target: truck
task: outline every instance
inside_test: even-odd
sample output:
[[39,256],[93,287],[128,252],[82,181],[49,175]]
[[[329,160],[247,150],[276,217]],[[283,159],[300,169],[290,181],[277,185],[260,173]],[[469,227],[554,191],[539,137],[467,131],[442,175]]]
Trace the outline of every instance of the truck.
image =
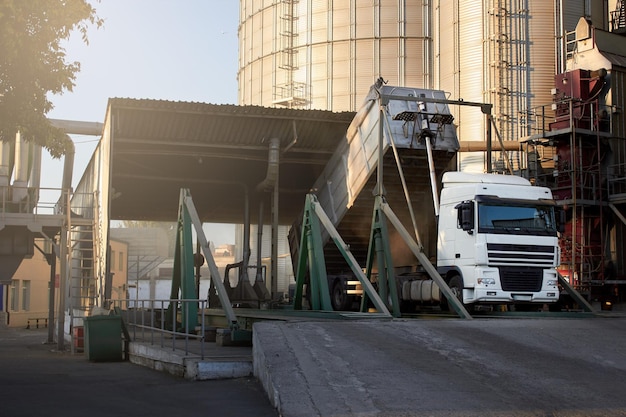
[[[458,172],[455,167],[460,146],[449,105],[454,104],[443,91],[404,87],[390,86],[379,80],[370,90],[363,105],[356,114],[346,134],[312,188],[315,198],[349,248],[356,261],[363,267],[368,261],[375,195],[381,195],[408,231],[413,230],[420,249],[457,299],[467,306],[510,304],[529,308],[559,301],[557,268],[561,262],[558,241],[558,209],[548,188],[535,186],[523,176],[485,173]],[[396,229],[389,227],[386,239],[390,247],[397,294],[405,312],[431,305],[447,310],[449,303],[427,267],[411,251]],[[362,294],[358,281],[325,231],[322,237],[328,291],[333,310],[353,309]],[[303,227],[301,217],[290,228],[289,237],[295,277],[298,283],[297,262]],[[369,279],[376,285],[379,267],[375,261],[368,272]]]

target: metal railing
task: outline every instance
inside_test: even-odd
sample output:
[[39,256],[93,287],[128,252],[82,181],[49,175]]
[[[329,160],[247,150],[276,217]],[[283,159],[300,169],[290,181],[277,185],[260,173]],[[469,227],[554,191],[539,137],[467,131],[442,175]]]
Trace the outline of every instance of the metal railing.
[[52,215],[59,214],[61,210],[59,204],[64,190],[60,188],[45,188],[23,187],[5,185],[0,187],[0,213],[5,214],[12,213],[42,215]]
[[558,122],[562,122],[565,127],[574,127],[586,129],[595,132],[597,131],[602,132],[611,133],[613,121],[613,107],[599,104],[597,100],[583,101],[575,99],[565,99],[560,101],[544,105],[534,107],[520,113],[520,128],[519,137],[521,138],[538,134],[544,134],[549,131],[561,128]]
[[[187,314],[192,303],[198,304],[198,311],[203,312],[208,308],[208,300],[196,299],[151,299],[147,300],[125,299],[110,300],[113,307],[120,312],[123,319],[129,330],[132,341],[143,342],[158,345],[162,348],[171,347],[172,351],[183,350],[186,355],[200,355],[201,359],[205,359],[205,336],[207,329],[205,315],[201,313],[199,323],[194,334],[183,330],[189,328],[189,314]],[[170,305],[176,306],[176,314],[170,313]],[[188,322],[183,323],[182,319]]]
[[[68,191],[62,188],[51,188],[21,187],[10,185],[0,186],[0,216],[10,214],[53,215],[63,215],[65,203],[64,197]],[[94,200],[95,198],[94,193],[81,193],[71,192],[70,196],[72,211],[84,217],[93,212]]]
[[607,166],[607,181],[608,185],[609,199],[626,199],[626,163],[619,164],[615,164]]

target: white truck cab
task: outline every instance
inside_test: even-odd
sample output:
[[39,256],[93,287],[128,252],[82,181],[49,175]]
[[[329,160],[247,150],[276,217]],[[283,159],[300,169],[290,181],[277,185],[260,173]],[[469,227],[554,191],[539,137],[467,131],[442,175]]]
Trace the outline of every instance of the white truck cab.
[[554,202],[549,188],[533,186],[525,178],[507,175],[448,172],[443,175],[438,226],[437,257],[437,269],[453,291],[464,304],[481,303],[555,303],[559,297],[558,280],[556,268],[561,262]]

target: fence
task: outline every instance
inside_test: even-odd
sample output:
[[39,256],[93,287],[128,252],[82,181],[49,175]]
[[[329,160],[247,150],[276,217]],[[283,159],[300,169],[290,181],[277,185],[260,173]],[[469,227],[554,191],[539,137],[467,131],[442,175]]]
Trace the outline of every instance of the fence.
[[[188,314],[191,304],[195,303],[198,307],[198,311],[204,312],[208,305],[208,300],[194,299],[167,299],[157,300],[153,299],[147,300],[124,299],[120,300],[112,300],[113,305],[120,313],[129,330],[132,340],[137,341],[148,342],[152,345],[158,345],[162,348],[171,347],[172,350],[181,349],[185,352],[185,355],[198,353],[198,347],[201,358],[205,359],[205,336],[207,329],[205,315],[200,313],[200,319],[194,333],[183,331],[190,328],[191,319]],[[170,305],[176,306],[176,312],[170,311]],[[127,308],[132,301],[134,308]]]

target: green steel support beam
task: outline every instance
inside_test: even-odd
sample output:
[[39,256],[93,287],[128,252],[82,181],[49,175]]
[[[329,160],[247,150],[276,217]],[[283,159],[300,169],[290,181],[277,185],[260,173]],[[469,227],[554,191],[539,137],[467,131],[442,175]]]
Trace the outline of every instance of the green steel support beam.
[[[190,193],[188,189],[181,189],[179,207],[179,223],[184,224],[176,240],[176,250],[174,262],[176,271],[177,262],[184,261],[185,269],[177,268],[185,272],[178,277],[179,285],[184,289],[195,290],[192,233],[192,225],[209,268],[211,281],[215,288],[231,332],[230,337],[233,342],[245,342],[250,341],[252,336],[251,331],[243,329],[239,323],[227,294],[221,275],[210,250],[208,242],[203,230],[202,225]],[[194,318],[198,319],[197,304],[193,303],[196,307]],[[178,278],[175,275],[173,281]]]
[[419,262],[429,275],[436,283],[441,291],[447,299],[449,304],[461,318],[472,319],[472,317],[467,311],[462,303],[454,295],[445,281],[438,272],[424,253],[422,247],[415,242],[388,204],[381,199],[379,203],[379,208],[386,216],[389,221],[401,236]]
[[[182,300],[193,300],[198,299],[195,286],[193,248],[190,217],[186,208],[183,202],[183,195],[181,194],[179,202],[179,208],[175,249],[172,282],[170,297],[171,300],[177,299]],[[179,303],[181,310],[181,322],[182,330],[187,333],[194,333],[197,325],[198,307],[197,302],[183,301],[178,302],[171,302],[167,312],[167,323],[173,323],[173,315],[177,314]]]
[[[385,215],[379,206],[383,200],[381,196],[376,196],[368,252],[366,270],[366,277],[370,280],[374,261],[374,257],[376,257],[378,273],[378,294],[382,300],[389,300],[393,316],[397,318],[401,316],[398,294],[394,272],[391,250],[389,243],[387,223]],[[366,294],[364,294],[361,305],[361,311],[365,311],[368,299]]]
[[589,312],[594,312],[592,306],[588,302],[557,270],[558,280],[568,294],[571,296],[574,301],[582,307],[584,311]]
[[311,310],[317,310],[332,311],[324,257],[320,223],[313,207],[314,201],[307,196],[303,218],[303,223],[296,281],[296,288],[294,304],[294,309],[302,309],[303,288],[306,276],[306,268],[308,263],[309,268],[310,284],[310,294]]
[[390,316],[389,310],[376,292],[371,283],[365,275],[330,220],[317,201],[314,195],[308,194],[306,198],[299,257],[297,266],[296,287],[294,297],[294,310],[302,309],[303,287],[305,282],[307,267],[307,259],[310,273],[312,308],[318,306],[327,311],[332,311],[326,273],[321,235],[321,225],[328,232],[331,239],[347,262],[350,268],[362,285],[364,292],[372,301],[377,311],[385,316]]

